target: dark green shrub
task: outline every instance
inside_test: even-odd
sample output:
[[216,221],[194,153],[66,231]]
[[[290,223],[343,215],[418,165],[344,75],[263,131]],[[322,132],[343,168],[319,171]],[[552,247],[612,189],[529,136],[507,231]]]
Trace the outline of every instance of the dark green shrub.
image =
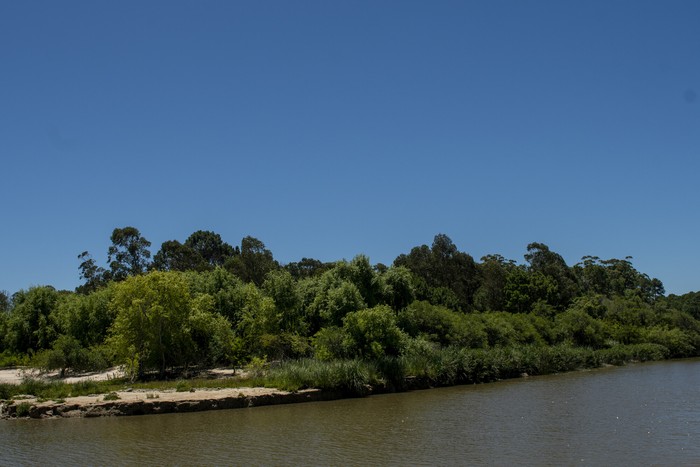
[[585,312],[577,309],[570,309],[556,317],[555,321],[557,336],[559,342],[568,342],[576,346],[597,348],[602,346],[606,338],[604,324],[600,320],[593,318]]
[[179,380],[176,385],[176,392],[189,392],[192,388],[190,384],[186,381],[182,380]]
[[443,346],[456,345],[461,347],[480,348],[487,346],[487,337],[482,320],[478,315],[467,315],[453,311],[444,307],[435,305],[424,301],[415,301],[399,313],[397,322],[400,328],[412,337],[422,336]]
[[17,405],[15,411],[16,416],[19,417],[29,417],[32,406],[29,402],[22,402],[18,404]]
[[405,336],[396,324],[396,316],[392,309],[384,304],[373,308],[348,313],[343,319],[343,329],[347,349],[356,356],[368,359],[377,359],[386,355],[393,356],[398,356],[405,341]]
[[659,344],[669,349],[672,357],[686,357],[695,355],[698,349],[694,346],[693,338],[689,333],[677,328],[670,328],[659,326],[655,326],[647,329],[643,332],[644,340],[649,343]]

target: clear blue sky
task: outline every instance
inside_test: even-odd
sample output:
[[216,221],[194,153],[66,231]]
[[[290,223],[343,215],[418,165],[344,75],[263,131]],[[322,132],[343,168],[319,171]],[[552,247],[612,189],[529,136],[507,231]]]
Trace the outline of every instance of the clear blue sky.
[[442,232],[476,259],[493,252],[521,262],[528,242],[543,242],[573,265],[584,255],[621,258],[631,255],[636,268],[663,281],[669,294],[700,290],[700,31],[699,1],[327,1],[0,1],[0,290],[14,291],[45,283],[70,290],[79,284],[77,254],[87,249],[103,264],[113,228],[134,225],[153,243],[153,254],[166,239],[183,240],[196,230],[213,230],[234,246],[247,234],[263,240],[283,264],[307,256],[327,261],[367,254],[373,262],[389,262]]

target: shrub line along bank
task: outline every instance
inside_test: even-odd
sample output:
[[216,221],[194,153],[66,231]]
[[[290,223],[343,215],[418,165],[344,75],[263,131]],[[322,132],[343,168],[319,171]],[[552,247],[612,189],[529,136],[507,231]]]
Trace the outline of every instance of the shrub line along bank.
[[[451,348],[427,352],[419,358],[384,358],[372,362],[357,360],[322,362],[311,360],[289,361],[267,371],[264,377],[252,380],[289,390],[269,389],[251,393],[249,388],[239,388],[212,390],[192,389],[183,393],[149,391],[112,393],[116,397],[84,397],[78,402],[70,397],[66,400],[42,401],[38,398],[0,402],[0,418],[30,417],[38,418],[118,416],[175,413],[240,408],[280,404],[334,400],[342,398],[367,396],[373,394],[475,383],[483,383],[512,378],[547,374],[599,367],[608,364],[620,365],[632,361],[658,360],[668,357],[668,350],[658,345],[644,344],[619,347],[615,349],[596,350],[564,346],[491,349],[485,351]],[[168,398],[168,394],[179,396]]]

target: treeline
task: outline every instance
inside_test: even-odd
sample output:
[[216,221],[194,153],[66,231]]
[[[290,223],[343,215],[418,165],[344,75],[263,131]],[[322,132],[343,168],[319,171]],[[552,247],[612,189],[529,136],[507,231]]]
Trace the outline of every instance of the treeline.
[[46,286],[0,295],[0,365],[30,364],[65,371],[124,365],[133,377],[143,377],[146,373],[215,365],[240,365],[248,362],[296,360],[381,362],[387,372],[391,361],[400,362],[404,371],[416,375],[445,370],[447,361],[469,367],[473,355],[525,355],[529,366],[545,366],[543,354],[586,355],[598,362],[700,355],[700,292],[666,297],[662,282],[636,270],[629,259],[603,259],[588,256],[569,267],[561,256],[539,242],[528,245],[524,265],[497,255],[484,256],[478,263],[468,254],[460,251],[446,235],[436,235],[431,246],[423,245],[397,257],[392,265],[372,264],[366,256],[330,263],[307,258],[281,266],[260,240],[245,236],[238,247],[230,245],[213,232],[197,231],[183,242],[167,240],[151,258],[150,244],[135,227],[114,229],[104,268],[87,251],[79,254],[82,283],[73,293]]

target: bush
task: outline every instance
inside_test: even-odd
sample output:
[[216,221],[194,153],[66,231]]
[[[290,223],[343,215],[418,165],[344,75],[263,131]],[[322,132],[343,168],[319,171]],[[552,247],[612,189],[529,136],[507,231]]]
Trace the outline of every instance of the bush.
[[314,350],[314,356],[319,360],[324,361],[347,358],[349,352],[345,346],[346,336],[342,329],[338,327],[331,326],[331,327],[321,328],[312,339],[312,346]]
[[54,342],[51,349],[37,353],[32,360],[33,366],[48,370],[60,370],[62,377],[68,369],[75,371],[99,371],[108,367],[107,358],[102,348],[93,348],[89,349],[83,348],[77,340],[71,336],[61,335]]
[[670,353],[669,349],[661,345],[649,343],[644,344],[624,345],[614,346],[608,349],[601,349],[596,352],[599,357],[601,362],[614,365],[623,365],[632,361],[648,361],[661,360],[669,357]]
[[599,320],[592,317],[587,312],[576,309],[571,309],[557,316],[555,322],[557,335],[559,342],[568,342],[577,346],[597,348],[602,346],[606,339],[604,323]]
[[539,329],[543,328],[543,318],[534,315],[524,314],[515,314],[504,312],[491,312],[481,315],[490,346],[495,346],[506,347],[515,345],[544,344],[545,340],[540,333]]
[[16,406],[15,413],[17,417],[29,417],[32,406],[30,403],[26,402],[21,402]]
[[311,348],[308,342],[308,339],[299,335],[284,332],[279,334],[264,334],[260,337],[258,353],[259,352],[274,360],[295,358],[306,357],[310,354]]
[[371,387],[379,385],[382,381],[375,365],[369,362],[356,359],[352,360],[336,360],[323,362],[311,359],[303,359],[303,360],[283,362],[280,366],[270,370],[266,376],[267,384],[281,389],[293,391],[306,388],[315,388],[341,391],[350,395],[364,395]]
[[478,315],[467,315],[453,311],[441,306],[436,306],[424,301],[415,301],[398,314],[398,326],[412,337],[422,336],[443,346],[456,345],[461,347],[480,348],[487,345],[487,335],[484,329],[484,324]]
[[4,368],[22,366],[28,366],[30,363],[30,357],[27,355],[23,355],[11,353],[9,350],[4,350],[0,355],[0,368]]
[[672,357],[688,357],[696,354],[697,350],[693,343],[693,338],[685,332],[676,328],[668,328],[660,326],[655,326],[644,331],[644,340],[650,343],[658,344],[667,348],[670,352]]
[[120,399],[119,395],[115,392],[111,392],[109,393],[104,395],[103,398],[104,401],[111,401],[118,400]]
[[346,340],[346,346],[354,355],[368,359],[379,358],[386,355],[393,356],[398,356],[401,350],[405,336],[398,327],[396,321],[396,316],[391,308],[385,305],[348,313],[343,320],[343,329]]
[[183,380],[179,380],[176,385],[176,392],[188,392],[192,389],[191,385],[187,382]]

